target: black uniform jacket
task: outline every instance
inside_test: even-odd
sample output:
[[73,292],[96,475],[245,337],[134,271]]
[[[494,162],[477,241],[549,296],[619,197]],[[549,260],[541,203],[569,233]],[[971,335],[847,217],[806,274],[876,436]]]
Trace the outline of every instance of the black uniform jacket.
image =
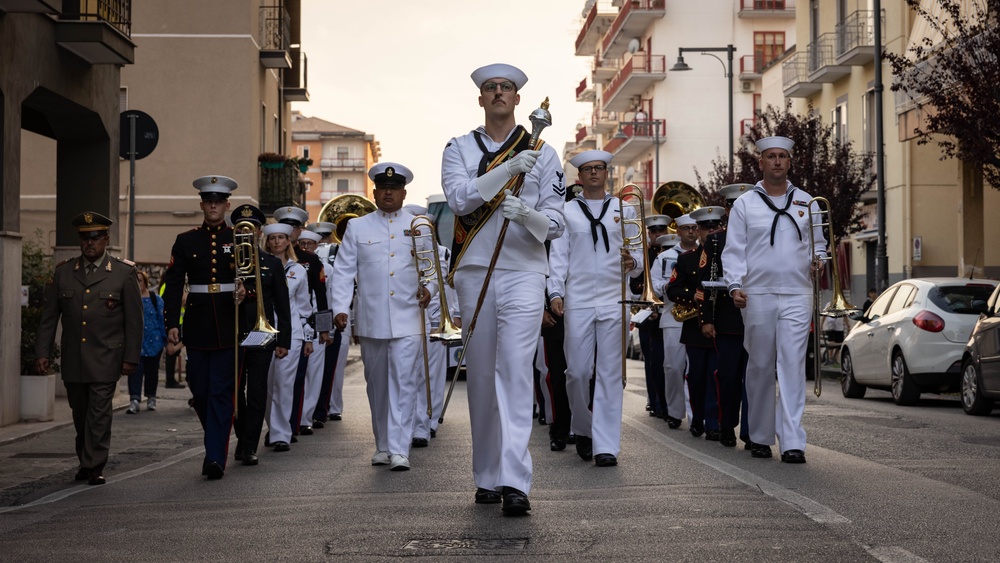
[[[704,290],[705,297],[701,304],[701,324],[714,324],[716,332],[721,334],[744,335],[743,317],[740,311],[734,304],[726,289],[720,289],[716,291]],[[708,263],[702,270],[703,280],[710,279],[711,267],[714,262],[716,269],[716,280],[723,280],[723,273],[721,255],[725,245],[726,235],[724,231],[709,236],[706,242]]]
[[295,250],[298,263],[302,265],[306,270],[309,287],[315,301],[315,309],[319,314],[329,310],[329,306],[327,297],[326,278],[325,271],[321,260],[316,254],[297,248]]
[[[270,254],[260,252],[259,257],[259,273],[261,281],[261,295],[268,323],[281,328],[274,345],[286,349],[291,347],[290,312],[290,299],[283,265],[280,259]],[[244,337],[255,327],[257,318],[257,299],[256,278],[250,278],[243,283],[246,290],[246,295],[239,308],[240,318],[240,338]]]
[[[676,304],[699,307],[704,296],[701,284],[702,276],[700,264],[708,260],[703,247],[700,246],[694,250],[679,256],[666,290],[667,297]],[[714,347],[714,341],[704,336],[701,331],[700,314],[683,323],[680,342],[686,345],[702,347]],[[707,268],[705,272],[707,278]]]
[[[212,227],[203,222],[202,226],[178,235],[172,249],[170,263],[164,277],[166,285],[164,295],[166,328],[168,329],[180,327],[181,302],[185,280],[192,285],[235,284],[235,269],[233,241],[233,229],[224,224]],[[235,322],[235,303],[233,291],[223,291],[215,293],[190,293],[187,299],[184,316],[183,342],[190,348],[208,350],[234,347],[236,343]]]

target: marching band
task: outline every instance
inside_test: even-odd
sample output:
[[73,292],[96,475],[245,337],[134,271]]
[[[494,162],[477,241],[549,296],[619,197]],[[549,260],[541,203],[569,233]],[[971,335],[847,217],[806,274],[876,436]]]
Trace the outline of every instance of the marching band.
[[[251,205],[240,206],[230,220],[245,227],[236,234],[224,221],[236,182],[221,175],[197,178],[205,224],[178,237],[165,278],[168,339],[187,343],[193,403],[205,430],[204,475],[213,480],[224,476],[230,430],[235,418],[235,460],[254,466],[263,422],[268,421],[264,446],[287,452],[298,438],[342,417],[344,365],[351,340],[360,341],[375,448],[370,464],[400,471],[411,469],[410,447],[428,447],[442,417],[450,338],[435,333],[454,322],[451,345],[462,339],[473,442],[472,469],[476,504],[501,504],[504,516],[528,513],[531,482],[532,371],[536,348],[547,401],[559,399],[559,404],[545,405],[553,453],[574,442],[578,456],[600,467],[618,466],[621,455],[625,336],[638,326],[642,343],[649,413],[677,430],[687,418],[689,434],[735,448],[738,435],[754,458],[768,458],[776,441],[784,463],[804,463],[806,442],[801,420],[805,397],[804,356],[812,306],[810,273],[826,249],[808,239],[810,196],[787,181],[793,146],[789,138],[771,137],[757,141],[763,181],[724,187],[725,208],[686,202],[678,214],[654,205],[655,215],[645,216],[607,190],[612,153],[589,150],[569,160],[583,190],[568,194],[555,151],[514,122],[513,112],[528,77],[511,65],[493,64],[472,73],[486,125],[449,141],[443,153],[442,183],[448,203],[457,217],[454,248],[423,231],[426,209],[402,205],[413,174],[400,163],[382,162],[369,169],[376,201],[366,210],[310,223],[305,209],[279,208],[270,220]],[[262,345],[249,343],[255,317],[274,330]],[[178,330],[181,292],[186,283],[189,290],[183,336]],[[251,275],[244,275],[247,231],[253,236]],[[647,282],[654,300],[641,300]]]

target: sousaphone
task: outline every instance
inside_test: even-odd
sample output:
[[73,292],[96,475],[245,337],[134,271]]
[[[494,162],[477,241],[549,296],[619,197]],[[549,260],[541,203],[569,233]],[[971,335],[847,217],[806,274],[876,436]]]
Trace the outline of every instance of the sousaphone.
[[671,217],[671,222],[668,228],[668,233],[676,233],[676,218],[689,213],[705,205],[704,200],[695,188],[683,182],[673,181],[660,185],[655,191],[652,198],[651,207],[655,214],[667,215]]
[[328,201],[322,208],[317,221],[334,223],[335,228],[330,237],[333,242],[340,243],[346,229],[347,223],[350,219],[363,216],[376,210],[376,205],[370,200],[362,196],[354,194],[343,194]]

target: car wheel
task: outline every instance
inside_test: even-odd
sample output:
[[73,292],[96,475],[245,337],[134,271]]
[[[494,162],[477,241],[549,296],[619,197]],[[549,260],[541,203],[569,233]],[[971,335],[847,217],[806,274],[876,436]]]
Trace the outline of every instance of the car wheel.
[[892,356],[891,373],[891,390],[895,404],[907,406],[916,404],[920,396],[920,391],[914,383],[901,352],[897,350]]
[[848,349],[845,348],[842,353],[841,366],[842,369],[841,382],[842,393],[845,398],[860,399],[864,397],[866,393],[867,387],[858,383],[854,377],[852,360]]
[[992,410],[994,406],[994,401],[983,396],[981,390],[978,369],[970,357],[964,361],[963,367],[961,385],[961,400],[963,408],[967,414],[979,416],[989,414]]

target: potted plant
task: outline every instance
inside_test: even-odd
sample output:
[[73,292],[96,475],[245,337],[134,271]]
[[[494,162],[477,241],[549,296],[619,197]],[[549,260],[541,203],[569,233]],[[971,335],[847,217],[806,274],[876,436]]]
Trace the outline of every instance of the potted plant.
[[263,153],[258,156],[258,162],[262,169],[279,169],[284,168],[287,160],[288,160],[285,156],[275,153]]
[[45,254],[42,246],[43,234],[39,229],[35,235],[35,240],[25,240],[22,247],[22,284],[27,290],[27,304],[21,308],[21,350],[20,354],[21,374],[21,420],[33,420],[46,421],[54,419],[54,403],[57,380],[59,349],[58,344],[53,347],[49,373],[40,375],[35,372],[35,345],[38,328],[41,320],[45,285],[53,276],[53,265],[50,257]]

